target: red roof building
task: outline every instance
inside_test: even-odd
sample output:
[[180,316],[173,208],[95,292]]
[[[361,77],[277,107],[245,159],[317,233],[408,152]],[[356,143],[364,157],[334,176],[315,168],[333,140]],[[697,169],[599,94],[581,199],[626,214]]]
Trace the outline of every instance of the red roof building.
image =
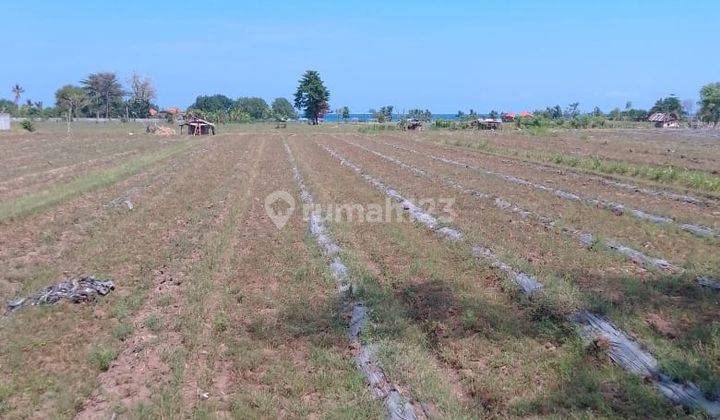
[[505,113],[504,112],[501,116],[501,120],[504,122],[510,122],[514,121],[515,117],[516,117],[515,113],[509,112]]

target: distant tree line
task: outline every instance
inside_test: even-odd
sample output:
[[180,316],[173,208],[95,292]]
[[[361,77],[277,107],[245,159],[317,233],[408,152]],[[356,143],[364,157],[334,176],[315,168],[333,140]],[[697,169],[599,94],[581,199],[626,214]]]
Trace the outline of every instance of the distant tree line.
[[206,96],[198,96],[193,104],[187,109],[187,113],[217,123],[238,122],[242,123],[274,119],[279,120],[297,119],[297,113],[290,102],[285,98],[280,97],[273,100],[270,106],[264,99],[257,97],[241,97],[235,100],[221,94]]
[[76,85],[69,84],[58,89],[55,93],[55,105],[46,107],[41,101],[35,102],[28,98],[22,104],[20,100],[25,90],[18,84],[14,85],[12,89],[14,101],[0,99],[0,112],[7,112],[16,117],[37,118],[64,117],[71,120],[79,117],[112,118],[142,118],[147,117],[150,108],[158,108],[154,103],[156,92],[152,81],[148,78],[133,74],[126,89],[113,72],[100,72],[90,74]]
[[[249,122],[267,120],[285,121],[299,118],[295,108],[303,110],[303,116],[312,124],[318,124],[320,119],[329,111],[329,100],[330,92],[324,85],[318,72],[309,69],[301,76],[292,104],[288,99],[281,97],[275,98],[269,106],[264,99],[257,97],[241,97],[234,100],[222,94],[197,97],[196,101],[188,108],[187,113],[194,116],[201,117],[213,122]],[[349,118],[349,108],[341,110],[344,118]]]
[[[10,90],[13,99],[0,99],[0,111],[16,117],[35,118],[62,117],[70,121],[78,117],[111,118],[144,118],[149,116],[151,108],[159,110],[156,104],[156,89],[149,78],[133,73],[125,88],[114,72],[99,72],[90,74],[76,85],[68,84],[55,91],[55,105],[47,107],[40,101],[34,101],[28,98],[22,101],[25,90],[20,84],[13,85]],[[188,114],[205,118],[214,122],[248,122],[273,119],[280,121],[299,118],[296,109],[300,109],[310,124],[317,124],[329,110],[329,91],[316,71],[308,70],[301,77],[292,104],[288,99],[280,97],[273,100],[270,105],[260,97],[241,97],[235,100],[221,94],[198,96],[193,104],[187,110]],[[651,109],[647,110],[634,108],[631,102],[626,103],[624,109],[615,108],[606,114],[596,106],[589,112],[583,113],[578,102],[571,103],[563,109],[560,104],[535,111],[531,117],[517,117],[518,126],[551,126],[577,128],[603,127],[610,121],[644,121],[655,112],[673,113],[681,119],[693,116],[702,121],[716,125],[720,122],[720,82],[704,85],[700,91],[699,110],[693,113],[695,104],[692,100],[681,101],[674,95],[658,99]],[[378,122],[392,122],[394,106],[387,105],[368,111]],[[411,118],[429,122],[433,114],[429,110],[412,109],[402,118]],[[455,125],[467,123],[480,117],[472,108],[468,113],[458,111]],[[349,107],[342,107],[335,112],[345,120],[350,119]],[[486,115],[491,118],[497,118],[503,114],[493,110]],[[438,126],[453,125],[448,122],[440,122]]]

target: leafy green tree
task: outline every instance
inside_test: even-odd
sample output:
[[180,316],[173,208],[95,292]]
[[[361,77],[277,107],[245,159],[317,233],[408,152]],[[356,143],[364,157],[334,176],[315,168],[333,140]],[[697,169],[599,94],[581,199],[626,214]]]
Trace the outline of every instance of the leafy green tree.
[[85,79],[80,82],[95,108],[96,113],[99,117],[101,111],[104,110],[105,118],[110,118],[110,108],[119,108],[122,102],[122,98],[125,94],[119,81],[114,73],[110,72],[92,73]]
[[643,121],[647,119],[648,115],[648,111],[640,109],[630,109],[626,111],[625,110],[624,114],[627,119],[633,121]]
[[12,101],[5,99],[0,99],[0,113],[7,113],[14,116],[17,113],[18,109],[17,105]]
[[565,112],[564,116],[567,118],[574,118],[578,116],[579,116],[580,112],[579,111],[579,105],[578,101],[573,103],[569,104]]
[[341,113],[342,114],[340,114],[343,120],[346,121],[350,118],[350,110],[348,106],[344,106],[340,109]]
[[493,119],[497,119],[499,116],[498,112],[495,110],[491,110],[488,115],[489,118]]
[[209,96],[203,95],[197,97],[195,103],[188,108],[202,111],[206,113],[221,112],[228,113],[234,103],[233,100],[226,96],[221,94],[218,94]]
[[274,117],[284,120],[295,119],[297,118],[297,113],[292,105],[289,100],[283,97],[278,98],[274,99],[271,106]]
[[555,120],[560,119],[563,117],[563,113],[561,108],[559,104],[554,107],[550,108],[551,112],[551,116],[550,117]]
[[229,120],[234,122],[243,123],[251,123],[254,119],[246,112],[236,108],[232,108],[229,113]]
[[650,110],[649,113],[652,114],[658,112],[669,113],[673,113],[682,118],[685,114],[681,103],[679,99],[674,95],[670,95],[669,97],[658,99],[655,104]]
[[394,107],[391,105],[387,105],[389,106],[385,106],[381,107],[379,112],[383,115],[383,120],[385,121],[392,122],[393,118],[392,114],[393,112]]
[[417,109],[411,109],[410,111],[409,109],[407,116],[409,119],[413,119],[421,121],[427,122],[431,121],[432,117],[432,115],[431,111],[427,110]]
[[699,103],[700,107],[699,114],[701,119],[706,122],[712,122],[715,127],[720,120],[720,82],[707,84],[700,89],[700,99]]
[[241,97],[234,103],[233,108],[250,115],[251,119],[258,120],[268,118],[270,113],[270,109],[264,99],[257,97]]
[[307,70],[299,81],[299,85],[295,94],[294,101],[295,107],[303,110],[304,115],[313,125],[317,125],[320,118],[326,114],[329,108],[328,104],[330,93],[323,83],[318,72],[311,70]]
[[135,118],[145,118],[149,116],[150,109],[153,108],[157,109],[157,106],[152,103],[148,101],[137,98],[130,98],[126,103],[127,110],[130,117]]
[[71,85],[66,85],[55,91],[56,104],[56,108],[61,112],[67,116],[68,121],[70,121],[75,117],[79,116],[80,110],[88,103],[89,99],[84,89],[80,87]]
[[31,119],[38,118],[43,116],[43,105],[42,101],[33,102],[31,99],[27,99],[25,104],[20,107],[18,114]]

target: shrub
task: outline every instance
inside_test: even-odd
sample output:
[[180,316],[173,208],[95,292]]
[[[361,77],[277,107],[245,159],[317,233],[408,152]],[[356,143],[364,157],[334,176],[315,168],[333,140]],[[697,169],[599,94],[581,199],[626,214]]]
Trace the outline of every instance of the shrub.
[[133,326],[128,323],[122,323],[116,327],[113,332],[113,336],[117,339],[121,341],[125,341],[133,332]]
[[26,119],[21,122],[21,127],[25,130],[29,132],[33,132],[37,129],[36,128],[33,121],[28,119]]
[[438,119],[433,122],[434,126],[438,128],[442,128],[457,129],[457,124],[455,121],[440,119]]
[[117,352],[113,349],[106,347],[102,346],[98,346],[93,349],[90,353],[89,358],[98,369],[102,371],[107,371],[109,368],[112,362],[117,356]]
[[219,333],[226,331],[229,326],[230,320],[228,316],[224,312],[220,312],[216,314],[216,315],[213,321],[213,326],[215,331]]
[[144,324],[146,328],[147,328],[154,333],[158,333],[162,328],[162,321],[158,316],[153,314],[144,320]]

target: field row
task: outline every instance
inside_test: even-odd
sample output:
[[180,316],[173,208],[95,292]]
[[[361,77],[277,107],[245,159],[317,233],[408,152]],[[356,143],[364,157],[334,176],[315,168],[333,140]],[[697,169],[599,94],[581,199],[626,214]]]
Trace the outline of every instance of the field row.
[[[35,174],[6,189],[20,210],[33,207],[42,191],[57,191],[54,199],[0,222],[0,261],[7,269],[0,280],[0,299],[24,296],[67,275],[89,274],[116,280],[116,290],[90,304],[24,308],[0,320],[0,375],[0,413],[11,417],[46,416],[94,418],[114,412],[129,417],[380,417],[389,410],[406,410],[402,416],[468,418],[484,416],[701,416],[703,409],[688,407],[688,398],[696,398],[712,414],[720,381],[716,291],[697,280],[719,276],[718,238],[682,230],[680,224],[695,223],[718,231],[720,218],[714,203],[692,203],[534,169],[495,157],[395,135],[296,133],[236,133],[198,139],[171,138],[154,145],[110,145],[100,154],[72,152],[91,169],[78,179],[95,179],[95,173],[112,173],[104,182],[85,184],[75,178]],[[674,223],[654,223],[559,196],[527,184],[508,182],[512,177],[670,217]],[[16,154],[33,166],[44,152],[19,141]],[[627,350],[645,359],[644,372],[627,372],[628,361],[617,357]],[[268,211],[267,196],[284,191],[292,200]],[[369,208],[391,211],[376,221],[369,220]],[[293,210],[282,226],[270,215]],[[446,203],[430,209],[419,204],[424,198]],[[616,337],[594,334],[614,324]],[[529,297],[522,292],[524,282],[538,286]],[[106,158],[121,152],[124,164]],[[326,212],[340,208],[340,218]]]
[[[648,330],[647,339],[648,342],[658,341],[658,346],[655,350],[664,350],[667,355],[674,352],[676,360],[670,362],[666,359],[662,361],[663,365],[671,365],[676,362],[682,363],[685,347],[683,343],[669,343],[667,339],[648,327],[647,319],[655,319],[655,314],[651,313],[662,307],[661,299],[655,301],[653,305],[648,307],[643,308],[636,304],[634,308],[628,308],[623,301],[617,306],[621,306],[625,316],[622,318],[629,324],[635,323],[643,329]],[[398,186],[404,191],[415,197],[427,197],[428,191],[433,191],[430,185],[417,186],[417,190],[412,189],[407,185],[421,181],[403,178],[396,170],[387,168],[382,164],[373,162],[373,159],[366,156],[371,154],[369,153],[363,158],[360,150],[352,150],[346,146],[339,145],[337,140],[331,138],[321,142],[326,148],[329,144],[331,149],[344,149],[342,154],[347,155],[353,155],[353,161],[358,162],[362,162],[359,166],[365,169],[373,167],[368,173],[380,174],[384,170],[389,172],[383,172],[388,176],[383,176],[379,179],[391,180],[391,185]],[[705,300],[705,305],[703,305],[709,313],[713,313],[714,309],[715,295],[711,292],[704,290],[696,285],[689,283],[685,285],[686,291],[692,290],[687,297],[686,307],[684,315],[690,315],[694,317],[698,315],[694,310],[697,306],[698,302]],[[647,285],[644,293],[653,293],[653,297],[664,298],[666,303],[672,300],[674,307],[677,299],[678,295],[677,291],[673,291],[669,294],[664,292],[667,285],[661,287],[661,283],[665,283],[669,280],[661,276],[658,280],[658,286]],[[600,292],[604,290],[612,289],[605,282],[602,274],[593,277],[594,283],[591,287]],[[478,220],[480,215],[477,217],[468,217],[469,221],[463,218],[467,213],[465,207],[459,213],[463,219],[463,226],[472,226],[472,220]],[[566,291],[556,286],[553,288],[560,289],[561,294],[556,293],[560,299],[552,299],[558,302],[566,303],[568,297],[574,296],[563,296]],[[597,299],[596,293],[585,293],[586,297],[582,300],[590,300]],[[717,371],[708,374],[710,387],[714,387],[713,382]],[[327,168],[331,165],[329,162],[319,162],[312,166],[318,167]],[[604,267],[608,266],[612,267],[618,264],[613,264],[612,260],[604,260],[600,265]],[[535,237],[534,232],[523,239],[522,243],[530,245],[527,239]],[[703,364],[706,356],[709,356],[701,353],[698,357],[699,364]],[[474,227],[462,230],[467,232],[471,235],[478,230]],[[585,274],[586,270],[580,266],[576,272],[578,274]],[[563,272],[558,273],[557,271],[554,275],[546,276],[552,279],[561,277],[557,275]],[[486,222],[488,219],[487,208],[484,217]],[[637,287],[637,279],[634,279],[635,283],[632,287]],[[460,201],[462,197],[456,197],[456,200]],[[499,243],[507,243],[507,234],[506,240]],[[421,190],[425,195],[418,194]],[[653,315],[646,319],[647,314]],[[646,289],[661,289],[651,291]],[[702,326],[702,320],[697,325]],[[449,191],[442,191],[447,195]],[[548,253],[541,253],[542,257]],[[598,302],[590,302],[595,304],[596,307]],[[674,350],[671,347],[678,345]],[[627,284],[623,289],[628,289]],[[558,309],[570,309],[568,308],[555,308]],[[577,256],[577,250],[573,254]],[[673,311],[679,309],[673,307]],[[688,379],[681,376],[681,379]],[[645,328],[641,327],[643,323]],[[373,157],[377,160],[377,156]],[[670,281],[678,281],[676,279]],[[696,373],[700,373],[699,369]],[[478,203],[475,203],[476,208]]]

